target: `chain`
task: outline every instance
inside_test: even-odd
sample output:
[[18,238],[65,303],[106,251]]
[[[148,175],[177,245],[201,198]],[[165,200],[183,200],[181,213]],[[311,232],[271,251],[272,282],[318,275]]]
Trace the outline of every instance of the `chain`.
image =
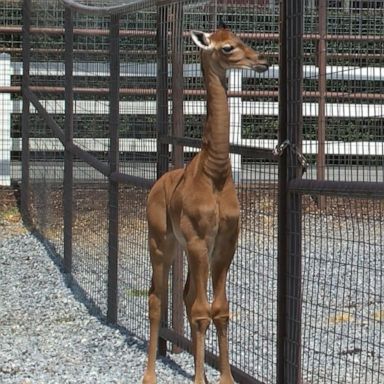
[[298,161],[300,164],[302,168],[302,174],[304,174],[306,172],[309,165],[308,161],[307,160],[303,154],[296,146],[297,145],[292,145],[292,151],[297,154]]
[[277,156],[281,156],[285,149],[290,145],[291,145],[289,140],[287,139],[279,145],[276,146],[272,151],[273,155]]
[[275,147],[272,151],[273,155],[277,156],[281,156],[286,148],[291,147],[292,152],[296,154],[299,164],[301,165],[303,174],[307,171],[309,164],[307,160],[303,154],[297,147],[296,145],[292,145],[288,139],[283,142]]

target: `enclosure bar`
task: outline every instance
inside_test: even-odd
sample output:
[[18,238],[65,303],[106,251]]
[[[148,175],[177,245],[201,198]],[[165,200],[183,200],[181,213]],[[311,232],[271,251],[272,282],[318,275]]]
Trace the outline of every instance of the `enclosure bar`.
[[[384,100],[384,93],[368,93],[364,92],[354,93],[329,91],[324,93],[324,98],[336,98],[344,100]],[[246,91],[228,91],[228,97],[242,97],[246,99],[248,97],[278,97],[278,91],[264,91],[248,90]],[[157,90],[154,88],[120,88],[120,95],[130,95],[134,96],[153,95],[157,95]],[[100,95],[109,94],[109,88],[74,87],[74,93],[85,94]],[[30,89],[35,92],[44,93],[65,93],[65,87],[45,86],[30,86]],[[183,89],[183,96],[206,96],[206,89]],[[6,86],[4,87],[0,87],[0,93],[20,93],[22,86]],[[320,92],[316,91],[303,91],[303,97],[314,98],[320,98]],[[168,90],[169,97],[172,94],[172,90]]]
[[168,145],[161,140],[168,135],[168,56],[167,25],[168,27],[167,18],[167,8],[163,7],[158,7],[157,18],[157,65],[156,108],[157,112],[156,121],[158,136],[158,141],[157,148],[158,152],[157,169],[157,176],[158,178],[168,170]]
[[[302,196],[288,189],[287,200],[287,224],[286,233],[288,237],[287,250],[286,298],[286,316],[285,324],[287,328],[285,347],[285,371],[287,383],[301,384],[301,367],[302,297],[302,257],[301,253],[302,231]],[[303,44],[304,22],[304,2],[293,0],[287,0],[286,16],[287,20],[287,33],[286,37],[287,51],[286,59],[287,71],[287,126],[287,138],[291,144],[287,149],[288,153],[287,162],[287,181],[301,178],[302,170],[295,148],[301,151],[302,147],[303,113]]]
[[105,164],[94,156],[88,152],[84,150],[75,144],[72,145],[67,148],[77,157],[98,171],[102,174],[107,177],[111,174],[109,166]]
[[[171,329],[166,329],[164,328],[160,330],[160,335],[174,344],[178,345],[184,350],[192,354],[192,343],[190,340]],[[231,364],[231,369],[232,375],[235,380],[240,383],[255,384],[266,384],[262,382],[249,375],[245,372],[241,370],[237,367]],[[205,362],[211,366],[219,369],[219,359],[217,355],[208,350],[205,350]]]
[[22,108],[22,159],[22,174],[21,197],[21,211],[24,222],[28,225],[32,224],[30,213],[30,171],[29,173],[30,161],[29,139],[30,135],[30,122],[29,118],[30,112],[29,88],[30,84],[30,58],[31,42],[30,38],[31,16],[31,0],[24,0],[22,7],[22,20],[23,24],[22,29],[23,33],[22,36],[23,42],[22,51],[23,67],[22,90],[23,101]]
[[347,196],[353,198],[384,198],[384,182],[380,182],[338,181],[323,180],[325,181],[302,179],[294,179],[290,181],[290,190],[297,193],[313,195],[320,195]]
[[[110,140],[109,161],[111,173],[118,171],[119,167],[119,97],[120,75],[120,55],[119,32],[120,20],[119,16],[115,14],[111,16],[110,25],[110,95],[109,128]],[[118,222],[119,214],[118,205],[119,195],[118,197],[119,186],[118,182],[109,177],[109,214],[108,269],[108,300],[107,319],[109,323],[117,324],[118,298],[118,245],[119,229]]]
[[278,197],[278,286],[277,309],[277,384],[299,384],[301,380],[301,238],[301,195],[289,191],[289,180],[302,177],[296,151],[291,150],[295,147],[301,150],[301,135],[303,123],[302,114],[303,47],[303,3],[292,0],[281,0],[280,5],[280,68],[279,97],[279,143],[289,140],[290,145],[282,154],[279,161]]
[[[380,35],[359,35],[325,34],[325,40],[328,41],[377,42],[384,42],[384,36]],[[245,39],[259,41],[279,41],[279,34],[277,33],[240,32],[237,34],[241,39]],[[95,28],[74,28],[74,35],[103,36],[108,36],[108,31],[106,30]],[[46,27],[31,27],[30,33],[35,34],[57,35],[64,34],[64,28]],[[121,37],[130,36],[151,37],[155,37],[156,32],[149,30],[136,30],[122,29],[120,32]],[[5,34],[18,34],[22,33],[22,27],[18,26],[0,26],[0,33]],[[317,33],[313,33],[309,34],[303,34],[303,41],[311,41],[318,40],[321,36]],[[189,36],[189,32],[183,32],[183,37]]]
[[[239,154],[246,155],[253,158],[265,159],[273,161],[276,161],[276,157],[270,149],[264,148],[257,148],[251,147],[235,144],[230,144],[230,153],[234,153]],[[202,139],[183,137],[178,137],[166,136],[161,139],[162,143],[172,144],[176,143],[184,146],[196,148],[201,148],[202,143]]]
[[[157,84],[156,89],[157,93],[156,102],[156,130],[158,134],[157,147],[157,178],[159,178],[169,169],[169,146],[161,140],[163,137],[167,136],[168,132],[168,41],[167,37],[168,25],[168,7],[157,6],[157,35],[156,39],[157,45]],[[160,356],[166,356],[167,346],[166,340],[159,335],[158,346],[158,352]],[[162,313],[161,327],[168,327],[168,315],[165,309]],[[168,308],[168,292],[166,292],[166,297],[162,298],[164,303],[163,308]]]
[[[56,136],[64,146],[65,144],[65,137],[64,132],[62,129],[45,109],[40,102],[36,95],[27,88],[24,91],[27,96],[40,115],[44,118],[45,122],[52,130]],[[109,166],[105,164],[101,161],[86,151],[74,144],[68,146],[68,148],[72,153],[107,177],[111,174]]]
[[[327,28],[327,7],[326,2],[320,0],[318,7],[319,18],[318,21],[319,26],[318,55],[317,57],[318,61],[318,67],[319,71],[318,78],[318,88],[319,92],[318,103],[318,121],[317,119],[318,127],[317,131],[318,149],[316,167],[316,176],[318,180],[325,180],[325,165],[326,161],[325,152],[326,124],[326,64],[327,60],[326,53],[326,43],[325,39]],[[324,197],[320,196],[317,203],[321,210],[324,206],[325,202]]]
[[[176,3],[171,6],[170,17],[172,21],[171,25],[172,27],[172,52],[171,56],[172,64],[172,132],[173,136],[184,137],[183,87],[184,89],[183,62],[183,53],[184,49],[183,38],[183,7],[181,3]],[[184,275],[183,252],[181,246],[177,244],[175,258],[172,264],[172,328],[180,335],[184,335],[184,309],[183,296],[179,293],[183,292],[184,280]],[[173,157],[172,161],[175,168],[183,168],[184,164],[184,147],[174,142],[172,151]],[[181,352],[181,349],[174,343],[172,347],[174,353]]]
[[77,1],[73,0],[60,0],[65,4],[80,13],[84,13],[90,15],[97,15],[102,16],[115,15],[120,14],[120,15],[138,11],[155,5],[160,6],[164,6],[176,3],[182,3],[188,0],[129,0],[126,4],[110,6],[93,6],[82,4]]
[[[382,54],[367,53],[362,55],[357,52],[339,53],[333,52],[335,53],[328,53],[327,57],[331,59],[342,59],[355,60],[363,58],[367,60],[371,59],[378,60],[382,59]],[[86,50],[84,49],[76,49],[73,51],[77,54],[87,54],[87,58],[93,55],[105,55],[109,52],[107,50],[99,49]],[[60,54],[63,52],[61,49],[47,48],[32,48],[30,52],[36,53],[53,54],[55,53]],[[3,47],[1,52],[10,53],[18,53],[22,52],[22,49],[17,47]],[[146,56],[155,56],[156,52],[149,50],[144,52],[136,50],[133,50],[129,52],[133,54],[140,54]],[[195,56],[195,52],[191,51],[184,52],[185,57],[191,56]],[[313,58],[313,53],[304,53],[304,58]],[[277,57],[279,54],[272,52],[267,55],[271,58]],[[140,36],[138,35],[131,34],[131,36]],[[258,41],[257,38],[253,40]],[[263,34],[264,37],[267,34]]]
[[64,185],[63,189],[64,225],[64,269],[66,273],[70,274],[72,270],[72,240],[73,218],[73,152],[69,149],[73,143],[73,105],[74,101],[73,88],[73,14],[71,9],[65,8],[64,16],[65,32],[65,111],[64,134]]
[[[276,353],[276,384],[285,384],[285,341],[287,334],[285,324],[287,308],[286,307],[286,281],[287,269],[286,265],[287,253],[287,238],[286,234],[287,226],[287,197],[288,192],[287,173],[287,151],[283,151],[279,157],[278,166],[278,242],[277,265],[277,315],[276,332],[277,336]],[[280,0],[280,19],[279,66],[279,91],[278,142],[282,143],[287,140],[287,132],[285,128],[287,124],[287,111],[286,107],[287,101],[287,65],[285,59],[287,55],[286,39],[287,37],[286,0]]]

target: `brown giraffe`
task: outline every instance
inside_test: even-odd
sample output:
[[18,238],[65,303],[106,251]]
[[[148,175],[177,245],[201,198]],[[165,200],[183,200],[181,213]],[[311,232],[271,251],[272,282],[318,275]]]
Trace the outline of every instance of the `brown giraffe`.
[[[175,256],[176,244],[180,244],[187,255],[188,265],[188,274],[184,291],[184,300],[191,329],[195,367],[195,384],[207,383],[204,370],[205,333],[212,319],[217,331],[219,348],[220,384],[233,383],[229,361],[227,334],[229,315],[229,306],[226,294],[226,278],[235,251],[239,228],[239,205],[232,176],[229,155],[229,114],[226,90],[226,70],[232,68],[249,68],[261,73],[268,69],[268,63],[264,56],[258,53],[246,45],[227,28],[223,26],[212,33],[196,31],[191,32],[192,39],[201,50],[201,61],[204,80],[207,93],[207,115],[203,132],[202,149],[184,169],[177,169],[166,173],[155,183],[148,196],[147,211],[150,258],[153,270],[152,283],[149,293],[149,307],[150,333],[147,366],[142,383],[149,384],[156,383],[155,364],[161,315],[166,309],[161,303],[168,286],[168,273]],[[212,278],[213,300],[210,306],[207,296],[207,284],[210,273]]]

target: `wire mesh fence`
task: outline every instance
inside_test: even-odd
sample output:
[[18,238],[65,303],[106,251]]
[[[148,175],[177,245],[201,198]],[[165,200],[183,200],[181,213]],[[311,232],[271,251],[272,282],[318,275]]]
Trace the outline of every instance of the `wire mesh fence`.
[[[116,306],[116,321],[144,340],[148,337],[147,293],[151,276],[147,245],[145,204],[148,186],[167,169],[184,166],[199,149],[206,110],[206,93],[200,67],[200,57],[189,36],[190,29],[212,31],[223,21],[248,44],[269,57],[272,67],[263,74],[234,70],[227,73],[230,125],[231,163],[241,208],[241,227],[237,250],[227,283],[232,312],[229,333],[231,363],[239,382],[281,382],[379,384],[383,379],[383,199],[383,72],[382,68],[384,8],[375,2],[333,1],[280,2],[274,1],[189,1],[161,3],[146,1],[127,12],[126,2],[73,2],[87,7],[108,6],[115,15],[72,11],[73,35],[72,86],[68,87],[68,47],[62,26],[70,26],[62,1],[32,0],[29,63],[30,112],[28,116],[28,165],[32,222],[49,247],[65,261],[70,253],[72,277],[88,299],[91,307],[110,319]],[[1,108],[8,108],[1,123],[0,149],[9,156],[9,180],[20,179],[22,130],[21,103],[21,2],[3,0],[1,36],[7,64],[14,74],[1,76]],[[190,333],[181,298],[187,268],[180,255],[170,277],[168,323],[162,334],[170,350],[190,348]],[[271,153],[282,137],[284,108],[288,111],[290,141],[278,157]],[[284,39],[281,24],[286,11],[292,19],[304,21],[295,25],[297,34]],[[207,337],[208,360],[215,365],[217,352],[215,331],[210,328]],[[119,88],[118,119],[111,119],[113,75]],[[118,56],[113,58],[111,33],[116,17],[119,23]],[[285,65],[290,68],[287,106],[281,105]],[[293,178],[283,196],[279,190],[284,167],[288,167],[288,178]],[[287,226],[282,236],[281,207],[288,196]],[[288,238],[288,261],[281,260],[281,236]],[[68,119],[70,93],[73,89],[73,120]],[[302,156],[306,157],[307,169],[301,179]],[[118,126],[118,136],[111,137],[111,126]],[[72,161],[72,176],[64,171]],[[287,324],[278,323],[286,315]],[[285,57],[281,45],[288,47]]]
[[308,198],[303,220],[303,376],[307,382],[315,383],[366,382],[379,382],[382,377],[382,355],[379,335],[382,331],[381,310],[383,277],[382,272],[383,239],[382,235],[383,227],[382,213],[383,201],[343,197],[327,196],[325,200],[325,209],[320,212]]

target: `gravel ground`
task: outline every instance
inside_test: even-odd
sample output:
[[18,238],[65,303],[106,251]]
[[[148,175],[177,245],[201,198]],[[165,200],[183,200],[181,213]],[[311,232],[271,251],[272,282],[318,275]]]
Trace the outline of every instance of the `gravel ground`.
[[[146,360],[146,346],[143,341],[118,329],[109,327],[96,317],[90,315],[80,295],[67,287],[66,279],[43,246],[18,223],[0,233],[0,383],[139,383]],[[307,215],[304,220],[303,265],[303,357],[302,362],[303,384],[384,384],[384,327],[383,288],[384,220],[378,213],[352,220],[347,215],[342,221],[338,215],[321,216]],[[272,320],[275,315],[275,281],[270,277],[276,274],[274,243],[261,242],[266,236],[254,236],[251,230],[252,236],[243,233],[238,249],[240,253],[235,259],[229,281],[228,291],[232,305],[232,320],[230,324],[231,359],[270,384],[275,378],[275,324]],[[183,353],[158,360],[158,383],[191,383],[194,362],[190,355]],[[140,335],[147,326],[143,296],[129,298],[138,301]],[[218,380],[218,372],[207,367],[208,377],[211,383]],[[215,335],[209,330],[207,342],[208,346],[216,345]],[[84,271],[79,270],[79,278],[85,278]],[[102,276],[93,276],[97,282]]]
[[[76,293],[67,287],[66,279],[40,242],[18,224],[21,228],[9,230],[1,227],[0,240],[0,383],[5,384],[13,383],[17,384],[82,383],[139,383],[146,362],[146,346],[144,342],[131,335],[106,325],[99,319],[91,315]],[[157,360],[158,383],[191,383],[194,361],[189,354],[184,353]],[[217,380],[218,372],[207,366],[208,376],[211,382]]]

